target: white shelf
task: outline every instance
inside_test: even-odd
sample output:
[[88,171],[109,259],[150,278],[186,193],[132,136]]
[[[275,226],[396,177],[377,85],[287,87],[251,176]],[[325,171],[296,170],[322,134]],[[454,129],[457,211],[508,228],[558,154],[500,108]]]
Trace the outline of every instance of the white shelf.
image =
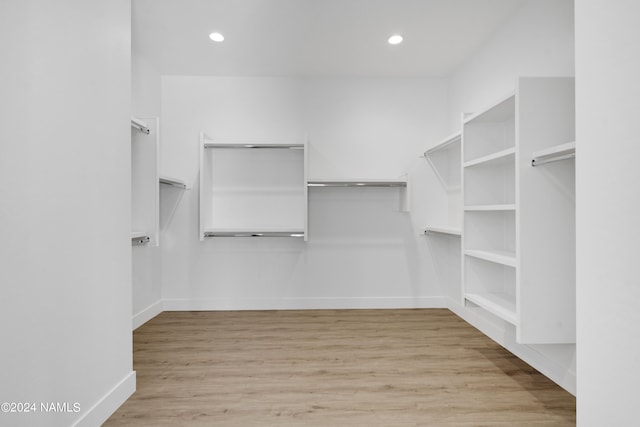
[[305,230],[301,228],[269,228],[244,228],[230,229],[212,228],[204,229],[204,237],[305,237]]
[[164,176],[160,176],[159,179],[159,183],[162,184],[174,186],[183,189],[187,190],[189,189],[186,184],[181,180]]
[[463,167],[468,168],[470,167],[488,163],[495,163],[503,161],[515,161],[515,147],[510,147],[510,148],[494,153],[469,161],[464,163]]
[[575,157],[576,142],[569,142],[537,151],[532,153],[532,166],[536,166],[555,161],[567,159]]
[[298,143],[221,143],[209,142],[204,144],[205,149],[213,148],[214,149],[218,148],[233,149],[304,149],[304,144]]
[[314,179],[307,181],[307,186],[312,187],[406,187],[407,183],[406,179]]
[[427,226],[425,229],[424,233],[426,234],[433,233],[443,234],[447,235],[460,237],[462,233],[462,232],[461,228],[447,227],[441,227]]
[[466,293],[464,297],[467,300],[477,305],[500,318],[514,325],[517,325],[516,307],[512,297],[507,294],[501,293],[485,293],[481,294],[471,293]]
[[465,206],[464,209],[466,211],[516,211],[516,204],[493,204],[491,205],[473,205]]
[[468,249],[464,250],[464,254],[468,256],[503,265],[511,267],[516,267],[516,258],[515,253],[511,252],[504,251],[498,250],[474,250]]
[[482,112],[476,113],[469,116],[464,119],[464,124],[468,124],[472,122],[481,123],[502,122],[514,117],[515,107],[515,94],[511,94],[505,98],[504,98]]
[[461,132],[456,132],[443,140],[437,144],[433,147],[429,149],[424,152],[424,156],[427,157],[432,154],[438,151],[450,148],[452,144],[460,142],[462,136]]

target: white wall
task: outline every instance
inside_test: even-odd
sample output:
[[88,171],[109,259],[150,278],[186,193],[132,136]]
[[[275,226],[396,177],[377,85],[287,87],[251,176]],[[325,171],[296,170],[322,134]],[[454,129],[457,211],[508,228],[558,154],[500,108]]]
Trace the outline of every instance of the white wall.
[[450,114],[449,118],[452,131],[460,129],[460,112],[473,113],[514,92],[517,76],[574,76],[574,45],[573,0],[529,0],[521,8],[482,48],[478,50],[451,76]]
[[[574,45],[573,0],[532,0],[527,2],[505,26],[498,30],[493,37],[450,77],[450,108],[448,117],[451,131],[459,130],[461,113],[479,111],[514,91],[518,76],[574,76]],[[570,391],[575,393],[575,345],[546,345],[524,346],[515,343],[514,328],[488,316],[477,316],[470,311],[454,305],[455,310],[473,324]],[[459,287],[457,282],[449,285]]]
[[[195,190],[186,193],[163,240],[163,294],[165,309],[206,308],[252,309],[269,308],[411,307],[440,304],[442,294],[424,237],[420,236],[430,192],[440,196],[439,184],[423,179],[428,172],[426,162],[418,157],[427,144],[444,136],[446,116],[446,82],[440,79],[333,79],[181,77],[164,76],[162,88],[162,170],[187,180]],[[327,189],[310,191],[309,214],[309,242],[294,239],[208,239],[204,242],[198,241],[198,134],[202,129],[215,138],[268,138],[309,136],[309,175],[314,178],[394,178],[405,172],[410,172],[414,204],[412,214],[396,213],[398,190]]]
[[[131,285],[129,152],[130,148],[130,2],[126,0],[103,1],[95,0],[77,1],[17,0],[0,2],[0,52],[3,64],[0,68],[0,210],[0,343],[0,402],[37,402],[37,413],[0,413],[0,424],[15,426],[69,426],[84,416],[82,425],[99,425],[135,388],[135,374],[132,370],[131,330]],[[39,402],[68,403],[71,413],[42,413]],[[72,412],[77,401],[80,412]]]
[[640,54],[638,50],[640,3],[631,0],[598,1],[585,0],[576,2],[577,175],[577,256],[578,384],[578,422],[580,426],[629,426],[638,424],[638,385],[640,381],[640,345],[637,339],[640,334],[640,280],[635,246],[640,239],[640,203],[638,159],[640,152],[636,130],[640,109],[638,102],[640,98]]
[[[134,329],[161,311],[161,276],[162,272],[161,255],[161,249],[157,246],[141,245],[132,247],[133,256],[132,267],[132,303],[133,325]],[[132,114],[137,117],[143,118],[161,117],[161,77],[157,70],[140,54],[133,52],[132,57],[132,73],[131,92]],[[160,198],[173,195],[163,192],[167,189],[160,188]],[[162,138],[162,122],[160,122],[160,138]],[[162,242],[162,230],[159,241]]]

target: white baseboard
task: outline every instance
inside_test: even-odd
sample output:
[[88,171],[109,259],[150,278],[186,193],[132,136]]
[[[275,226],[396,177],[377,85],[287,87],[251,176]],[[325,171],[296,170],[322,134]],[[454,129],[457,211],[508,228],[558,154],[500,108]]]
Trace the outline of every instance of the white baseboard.
[[112,389],[80,417],[80,419],[73,424],[73,427],[93,427],[102,425],[136,390],[136,372],[132,371]]
[[159,300],[153,304],[142,310],[133,316],[132,321],[132,330],[136,329],[142,325],[156,316],[162,313],[163,309],[163,304],[162,300]]
[[460,303],[449,299],[449,309],[454,313],[471,325],[505,348],[519,358],[527,363],[570,393],[575,396],[576,394],[576,373],[568,370],[552,359],[539,352],[533,347],[529,345],[518,344],[515,340],[514,335],[477,315],[472,311],[463,307]]
[[414,308],[447,308],[447,299],[443,297],[381,297],[359,298],[278,298],[234,299],[228,298],[206,299],[163,299],[163,307],[165,311],[249,310],[284,310],[333,309],[391,309]]

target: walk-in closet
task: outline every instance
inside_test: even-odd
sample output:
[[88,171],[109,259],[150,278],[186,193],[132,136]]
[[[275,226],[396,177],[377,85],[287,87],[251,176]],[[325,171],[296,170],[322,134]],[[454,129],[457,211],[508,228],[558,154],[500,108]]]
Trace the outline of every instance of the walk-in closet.
[[150,0],[8,1],[1,5],[3,69],[0,169],[3,183],[0,270],[3,335],[0,426],[49,426],[458,425],[631,426],[635,419],[634,385],[640,382],[637,303],[640,294],[631,245],[639,238],[635,122],[640,112],[638,4],[624,0]]

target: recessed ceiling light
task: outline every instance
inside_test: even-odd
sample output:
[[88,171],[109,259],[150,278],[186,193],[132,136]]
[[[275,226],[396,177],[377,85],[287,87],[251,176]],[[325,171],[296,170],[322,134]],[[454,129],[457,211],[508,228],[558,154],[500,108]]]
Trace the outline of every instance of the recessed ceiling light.
[[221,34],[217,32],[214,32],[210,34],[209,37],[212,41],[219,42],[225,41],[224,40],[224,36]]
[[397,35],[393,35],[388,38],[388,43],[392,45],[395,45],[399,44],[403,41],[403,37],[401,35],[395,34]]

